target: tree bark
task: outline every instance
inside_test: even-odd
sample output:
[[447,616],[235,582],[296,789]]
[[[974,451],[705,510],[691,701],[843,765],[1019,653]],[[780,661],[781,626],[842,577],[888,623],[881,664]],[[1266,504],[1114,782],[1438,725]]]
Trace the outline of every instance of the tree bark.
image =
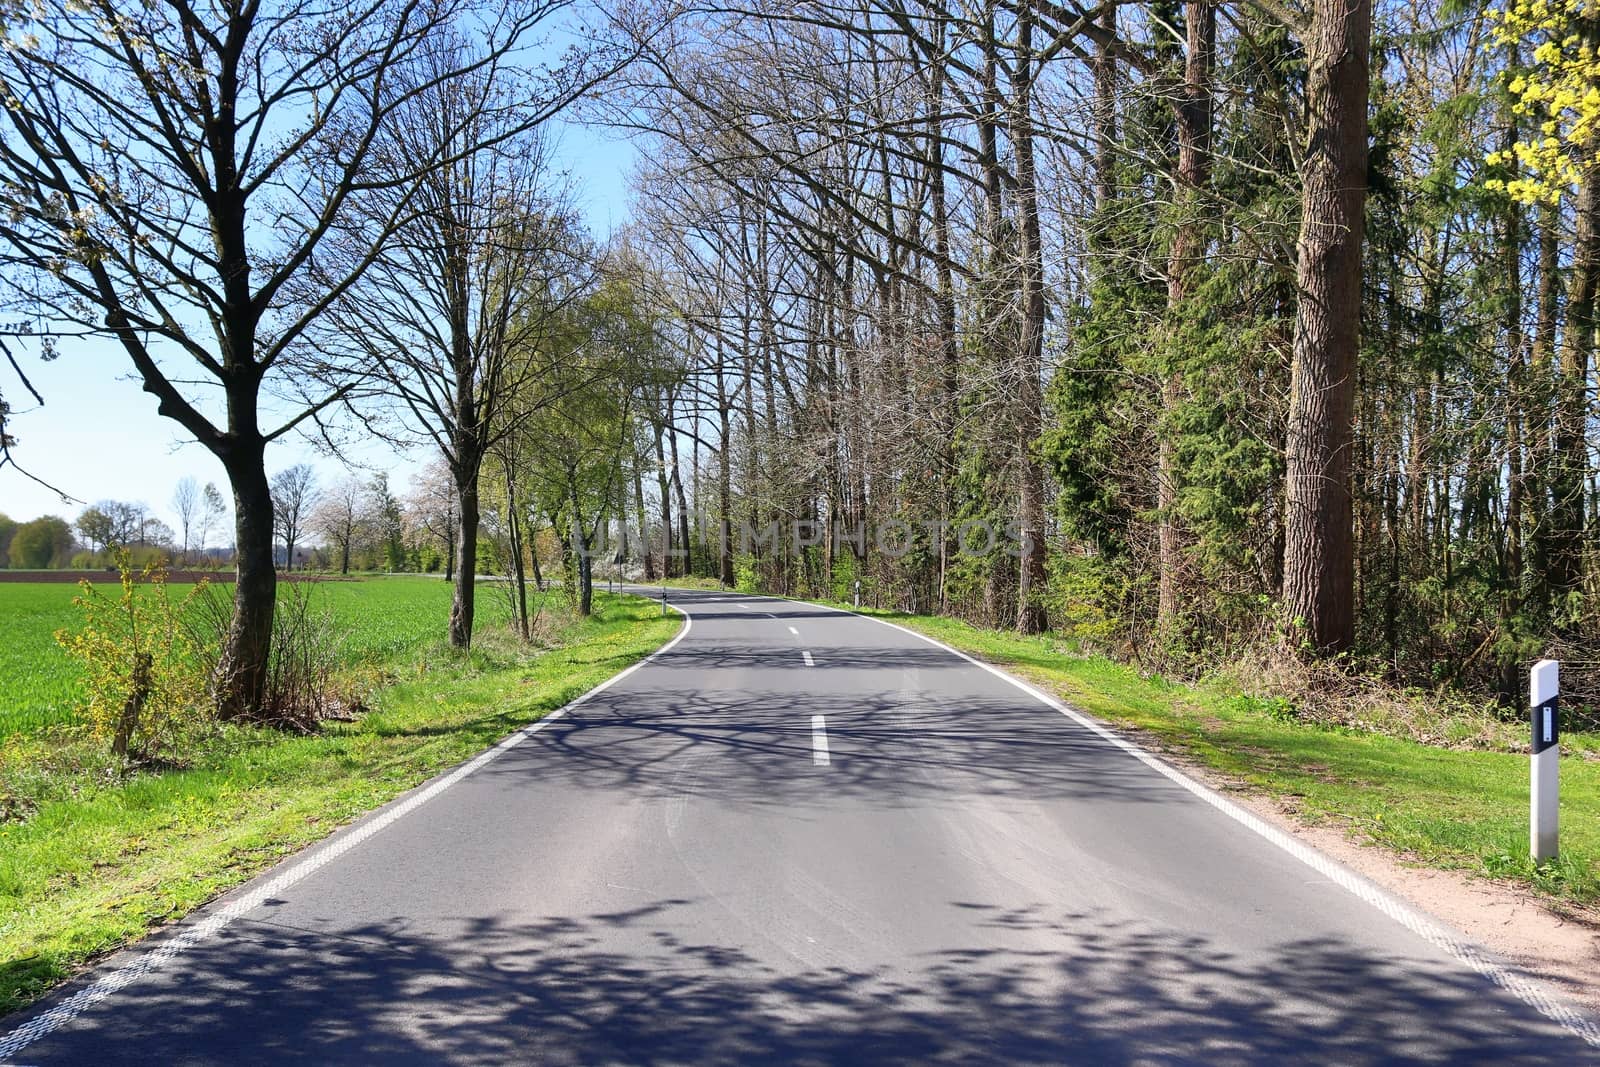
[[1355,633],[1353,520],[1350,475],[1360,315],[1367,156],[1367,112],[1371,18],[1370,0],[1315,0],[1304,42],[1307,61],[1307,145],[1302,171],[1302,219],[1297,251],[1297,298],[1286,449],[1286,520],[1284,606],[1297,632],[1295,636],[1322,655],[1351,649]]
[[215,695],[219,716],[228,721],[248,720],[257,716],[264,698],[272,639],[272,628],[276,594],[273,507],[264,461],[265,442],[258,439],[248,443],[236,442],[223,459],[234,495],[237,569],[233,614],[219,664]]
[[648,527],[648,512],[642,486],[642,473],[640,469],[641,464],[636,456],[634,463],[633,478],[634,483],[635,503],[641,554],[643,563],[643,581],[652,582],[657,578]]
[[475,611],[476,551],[480,518],[478,484],[476,474],[471,477],[458,477],[455,485],[458,515],[456,550],[457,561],[449,622],[449,643],[454,649],[470,649]]
[[1101,12],[1098,23],[1103,35],[1097,44],[1092,65],[1094,88],[1092,115],[1094,130],[1093,170],[1096,209],[1104,209],[1115,195],[1115,167],[1117,140],[1116,101],[1116,65],[1112,54],[1111,43],[1117,32],[1117,8],[1108,4]]
[[1566,328],[1563,332],[1558,372],[1554,471],[1551,478],[1550,547],[1547,582],[1552,593],[1561,598],[1582,589],[1584,567],[1585,501],[1589,470],[1586,428],[1588,409],[1588,379],[1595,343],[1597,283],[1600,279],[1600,168],[1590,164],[1584,173],[1575,202],[1576,231],[1567,294]]
[[1215,36],[1215,8],[1209,0],[1188,0],[1185,11],[1187,37],[1182,94],[1175,109],[1178,150],[1174,205],[1175,222],[1167,265],[1167,304],[1169,339],[1164,358],[1163,410],[1167,420],[1159,439],[1157,483],[1158,521],[1158,632],[1164,641],[1177,640],[1183,565],[1183,536],[1178,517],[1179,483],[1173,417],[1184,396],[1183,372],[1177,367],[1177,341],[1169,336],[1178,333],[1190,293],[1192,269],[1201,263],[1205,246],[1199,195],[1208,180],[1212,109],[1210,78]]
[[662,521],[662,558],[661,573],[663,577],[670,578],[674,575],[673,560],[674,541],[673,510],[670,495],[670,473],[667,461],[662,429],[659,423],[654,428],[655,447],[657,463],[657,481]]
[[1043,340],[1046,311],[1043,269],[1042,236],[1037,190],[1032,109],[1033,81],[1036,71],[1032,43],[1035,16],[1031,0],[1026,0],[1019,15],[1018,38],[1011,137],[1016,162],[1017,206],[1021,221],[1022,315],[1017,368],[1017,397],[1016,446],[1019,469],[1018,525],[1021,543],[1016,624],[1017,633],[1039,633],[1047,627],[1047,613],[1042,599],[1046,583],[1043,470],[1034,449],[1041,431]]
[[591,545],[580,516],[581,509],[575,483],[569,484],[569,505],[572,510],[570,525],[570,535],[579,583],[577,609],[580,616],[587,617],[592,614],[593,582]]

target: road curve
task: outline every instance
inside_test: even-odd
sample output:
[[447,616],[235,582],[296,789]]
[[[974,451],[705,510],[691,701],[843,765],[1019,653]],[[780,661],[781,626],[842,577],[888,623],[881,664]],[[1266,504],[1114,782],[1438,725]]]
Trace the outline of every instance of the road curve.
[[849,1063],[1574,1063],[1595,1061],[1596,1051],[1465,965],[1128,751],[972,663],[893,627],[815,605],[732,594],[672,591],[693,626],[675,645],[555,721],[337,835],[0,1027],[0,1060],[24,1064],[483,1063],[618,1064]]

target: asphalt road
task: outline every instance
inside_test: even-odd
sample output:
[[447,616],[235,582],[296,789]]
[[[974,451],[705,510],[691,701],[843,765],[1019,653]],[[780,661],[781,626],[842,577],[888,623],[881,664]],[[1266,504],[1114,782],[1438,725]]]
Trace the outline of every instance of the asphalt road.
[[693,628],[677,644],[592,699],[449,784],[348,830],[178,927],[176,953],[74,1015],[73,993],[144,956],[125,955],[0,1031],[57,1007],[56,1028],[14,1053],[21,1064],[473,1063],[640,1064],[805,1063],[1581,1063],[1596,1051],[1359,897],[1093,731],[953,654],[871,620],[790,601],[674,591]]

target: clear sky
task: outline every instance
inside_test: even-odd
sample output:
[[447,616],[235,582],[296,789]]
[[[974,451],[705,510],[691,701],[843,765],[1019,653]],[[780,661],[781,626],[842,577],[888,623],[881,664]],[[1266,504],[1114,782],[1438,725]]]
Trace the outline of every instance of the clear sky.
[[[179,425],[156,414],[156,399],[143,391],[120,349],[108,344],[63,342],[59,359],[46,364],[30,351],[20,361],[46,403],[38,408],[9,380],[4,394],[17,410],[10,428],[21,444],[13,453],[26,469],[77,499],[70,503],[8,466],[0,471],[0,512],[20,521],[51,513],[73,520],[86,503],[106,499],[142,502],[176,529],[171,500],[176,482],[186,476],[216,482],[227,498],[227,482],[220,464],[198,444],[186,443]],[[561,129],[553,163],[569,173],[573,194],[593,233],[602,239],[627,221],[627,178],[635,157],[633,146],[604,132],[568,124]],[[303,437],[291,436],[277,442],[268,453],[269,473],[300,462],[312,463],[324,485],[345,477],[348,469],[340,459],[322,456]],[[398,455],[386,446],[376,444],[350,452],[347,457],[363,467],[389,470],[394,490],[402,492],[412,474],[432,457],[423,450]]]

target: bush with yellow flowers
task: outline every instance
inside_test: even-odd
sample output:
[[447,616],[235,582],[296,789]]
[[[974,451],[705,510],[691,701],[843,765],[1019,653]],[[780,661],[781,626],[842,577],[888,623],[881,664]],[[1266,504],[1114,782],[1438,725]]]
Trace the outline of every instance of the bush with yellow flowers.
[[209,671],[195,631],[185,623],[186,609],[205,588],[204,580],[180,600],[169,591],[165,565],[158,560],[135,572],[126,552],[118,552],[121,594],[113,599],[85,579],[74,602],[83,615],[82,627],[59,630],[55,640],[84,667],[89,721],[96,735],[108,741],[116,754],[132,761],[149,761],[172,750],[186,732],[211,720],[213,709],[208,689]]

